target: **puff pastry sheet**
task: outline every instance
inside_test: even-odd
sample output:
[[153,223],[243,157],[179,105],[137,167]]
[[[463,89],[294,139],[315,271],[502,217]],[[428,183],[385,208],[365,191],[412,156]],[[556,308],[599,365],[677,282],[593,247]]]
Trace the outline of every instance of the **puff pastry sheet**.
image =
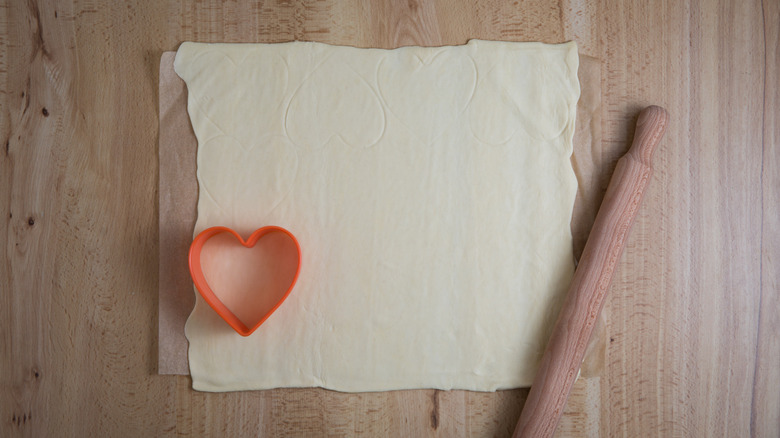
[[577,185],[571,162],[576,103],[579,96],[577,45],[470,41],[467,45],[435,48],[408,47],[392,50],[364,49],[299,42],[279,44],[182,44],[176,56],[175,70],[188,86],[188,112],[198,141],[198,216],[195,232],[217,225],[232,227],[245,236],[265,224],[285,227],[298,237],[303,253],[300,280],[287,301],[249,338],[238,336],[199,296],[185,329],[193,387],[204,392],[315,386],[350,392],[429,388],[489,391],[530,385],[574,269],[570,223]]

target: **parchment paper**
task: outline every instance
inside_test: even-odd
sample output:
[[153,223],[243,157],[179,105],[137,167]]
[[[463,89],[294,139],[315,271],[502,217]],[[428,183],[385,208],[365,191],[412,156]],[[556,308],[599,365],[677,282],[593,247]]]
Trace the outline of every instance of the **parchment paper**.
[[[187,114],[187,91],[184,83],[173,70],[174,52],[166,52],[161,56],[159,93],[160,99],[159,170],[159,229],[160,241],[158,374],[189,374],[187,351],[188,345],[184,332],[184,325],[193,308],[195,296],[188,270],[187,259],[188,248],[193,238],[198,192],[196,173],[197,142]],[[572,163],[579,185],[571,224],[575,257],[579,258],[596,214],[603,192],[599,182],[600,139],[600,63],[597,59],[580,55],[579,78],[581,86],[581,96],[578,104]],[[584,376],[597,374],[602,365],[604,337],[598,326],[582,371]]]

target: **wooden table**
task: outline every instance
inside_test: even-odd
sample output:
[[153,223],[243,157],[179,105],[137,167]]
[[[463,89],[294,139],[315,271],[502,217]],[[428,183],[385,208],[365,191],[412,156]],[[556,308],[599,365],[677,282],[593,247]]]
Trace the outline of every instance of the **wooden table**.
[[576,39],[582,53],[602,59],[602,126],[604,161],[610,165],[629,146],[637,110],[650,103],[667,107],[672,121],[655,159],[656,171],[618,270],[605,309],[607,343],[599,376],[579,381],[558,435],[647,436],[779,436],[780,428],[780,10],[777,1],[633,2],[542,1],[426,2],[318,2],[286,1],[248,5],[217,1],[185,5],[173,1],[115,2],[104,0],[48,2],[2,0],[0,10],[0,142],[0,246],[0,435],[53,436],[290,435],[493,436],[511,433],[528,390],[475,393],[463,391],[406,391],[352,395],[317,389],[285,389],[257,392],[210,394],[191,391],[189,377],[156,376],[156,315],[158,270],[157,169],[157,73],[161,53],[186,40],[270,42],[304,40],[371,47],[462,44],[470,38],[556,42]]

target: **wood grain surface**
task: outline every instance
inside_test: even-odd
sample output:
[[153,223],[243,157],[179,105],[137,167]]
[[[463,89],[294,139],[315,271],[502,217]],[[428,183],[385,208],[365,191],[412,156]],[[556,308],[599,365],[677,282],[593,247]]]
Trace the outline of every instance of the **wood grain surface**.
[[156,319],[158,275],[157,170],[158,67],[161,53],[186,40],[213,42],[309,40],[366,47],[461,44],[470,38],[556,42],[576,39],[582,53],[602,59],[602,158],[604,189],[616,160],[629,146],[638,109],[652,103],[666,107],[673,119],[654,159],[655,172],[615,276],[605,308],[606,347],[602,374],[577,382],[558,435],[649,436],[778,436],[780,432],[780,155],[780,5],[777,1],[625,2],[603,0],[439,2],[282,1],[253,3],[95,0],[48,2],[0,0],[0,10],[0,196],[0,435],[39,436],[293,435],[308,436],[509,436],[528,392],[521,390],[485,394],[462,391],[403,391],[354,395],[315,389],[209,394],[191,391],[189,377],[156,375]]

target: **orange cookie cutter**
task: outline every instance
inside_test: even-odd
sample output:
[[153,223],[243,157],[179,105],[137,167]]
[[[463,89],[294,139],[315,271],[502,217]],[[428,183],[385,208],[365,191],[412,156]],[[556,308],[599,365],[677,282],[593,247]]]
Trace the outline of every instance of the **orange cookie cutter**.
[[[226,227],[217,226],[209,228],[199,233],[190,246],[189,255],[189,268],[194,285],[207,303],[238,333],[243,336],[249,336],[272,315],[287,298],[296,284],[300,272],[301,262],[301,251],[299,243],[293,234],[284,228],[276,226],[265,226],[254,231],[246,241],[235,231]],[[294,243],[297,254],[297,261],[294,276],[288,287],[276,304],[263,314],[256,323],[249,326],[223,303],[223,302],[214,292],[206,279],[201,264],[201,256],[204,246],[208,240],[223,233],[231,235],[244,247],[250,249],[254,247],[261,238],[272,233],[282,233]]]

